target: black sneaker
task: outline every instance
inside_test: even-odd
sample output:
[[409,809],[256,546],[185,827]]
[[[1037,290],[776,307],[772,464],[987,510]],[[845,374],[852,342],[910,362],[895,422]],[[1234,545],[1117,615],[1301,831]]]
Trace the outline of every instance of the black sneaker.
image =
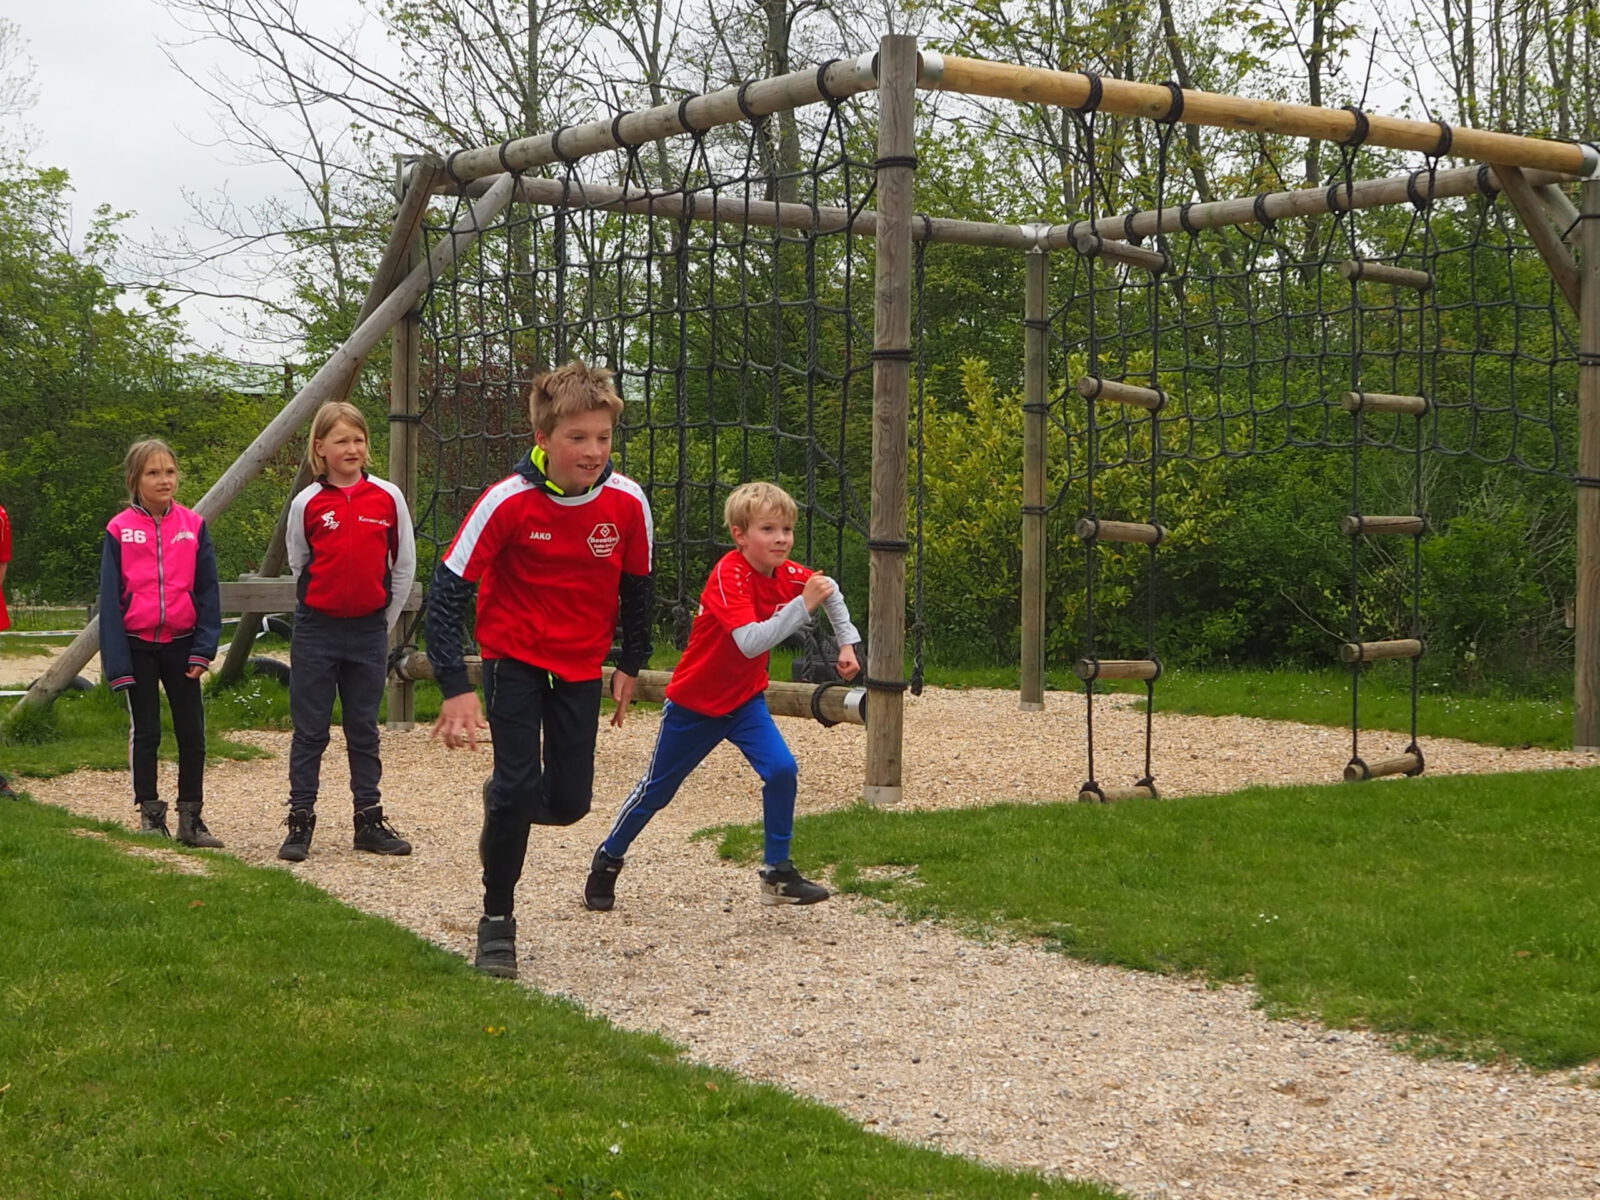
[[584,888],[584,903],[589,910],[604,912],[612,910],[614,905],[616,879],[624,864],[624,859],[611,856],[601,848],[596,850]]
[[289,831],[278,853],[278,859],[293,862],[303,862],[307,859],[316,821],[315,812],[307,808],[291,807],[284,823]]
[[411,844],[402,838],[384,817],[381,805],[356,812],[355,817],[355,830],[353,844],[355,849],[382,855],[399,856],[410,855],[412,848]]
[[0,798],[19,799],[18,794],[14,791],[9,782],[3,774],[0,774]]
[[767,905],[794,904],[813,904],[829,899],[830,893],[828,889],[801,876],[790,860],[765,868],[760,871],[760,902]]
[[515,918],[510,916],[500,917],[483,916],[478,924],[476,957],[473,964],[477,970],[493,977],[515,979],[518,975],[515,941],[517,927]]

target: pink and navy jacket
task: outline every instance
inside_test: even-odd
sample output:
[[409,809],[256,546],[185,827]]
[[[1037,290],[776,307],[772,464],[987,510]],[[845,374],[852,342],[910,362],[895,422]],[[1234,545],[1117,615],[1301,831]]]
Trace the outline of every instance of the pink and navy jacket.
[[293,498],[287,525],[288,562],[297,580],[297,599],[316,613],[335,618],[359,618],[383,612],[391,630],[398,620],[411,589],[415,572],[415,547],[412,523],[404,496],[394,484],[364,472],[361,480],[349,488],[341,488],[320,477]]
[[205,520],[193,510],[174,503],[161,519],[134,503],[108,522],[102,553],[99,612],[103,674],[114,690],[124,690],[134,684],[129,638],[163,644],[192,634],[194,641],[188,659],[190,665],[210,666],[220,640],[221,606],[215,557]]

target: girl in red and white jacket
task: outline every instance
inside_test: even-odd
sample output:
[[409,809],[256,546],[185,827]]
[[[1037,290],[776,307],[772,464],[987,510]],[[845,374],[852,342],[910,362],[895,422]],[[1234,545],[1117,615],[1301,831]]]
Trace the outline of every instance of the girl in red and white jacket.
[[174,454],[166,443],[151,438],[130,446],[123,464],[130,505],[108,523],[102,553],[99,611],[102,671],[113,690],[126,694],[130,713],[130,760],[135,802],[140,809],[141,831],[168,837],[167,804],[158,796],[157,755],[161,739],[160,692],[165,688],[178,744],[178,840],[192,846],[221,847],[200,817],[204,799],[205,727],[200,681],[217,651],[220,635],[220,597],[215,556],[204,518],[174,501],[180,478]]
[[368,473],[368,424],[359,409],[345,401],[323,404],[313,419],[307,459],[316,479],[292,499],[287,526],[288,559],[298,585],[291,655],[291,742],[288,832],[278,857],[296,863],[307,858],[314,828],[322,758],[328,744],[334,696],[341,702],[354,808],[354,849],[385,855],[409,855],[412,846],[386,822],[379,787],[382,773],[378,713],[387,679],[389,637],[410,592],[415,571],[415,549],[411,517],[403,494],[392,484]]

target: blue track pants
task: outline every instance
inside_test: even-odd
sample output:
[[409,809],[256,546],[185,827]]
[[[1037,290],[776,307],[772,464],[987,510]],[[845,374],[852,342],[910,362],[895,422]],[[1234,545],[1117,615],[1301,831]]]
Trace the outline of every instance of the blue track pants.
[[622,858],[649,820],[672,800],[688,775],[718,744],[726,740],[738,748],[762,780],[765,862],[770,865],[789,860],[796,795],[797,769],[795,759],[772,720],[763,696],[757,696],[723,717],[707,717],[667,701],[655,750],[645,775],[625,801],[601,849],[613,857]]

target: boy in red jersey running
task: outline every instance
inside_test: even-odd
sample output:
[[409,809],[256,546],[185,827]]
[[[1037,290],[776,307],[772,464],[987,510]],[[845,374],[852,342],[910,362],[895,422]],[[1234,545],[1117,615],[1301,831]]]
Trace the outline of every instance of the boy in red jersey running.
[[760,873],[760,901],[765,904],[812,904],[829,898],[829,890],[801,876],[789,858],[797,779],[797,764],[768,712],[764,697],[770,649],[798,631],[820,605],[826,608],[839,648],[836,666],[846,680],[860,671],[855,646],[860,639],[834,581],[789,559],[798,509],[794,501],[780,486],[758,481],[735,488],[725,504],[725,518],[736,547],[715,565],[703,591],[688,645],[668,687],[658,741],[646,774],[626,799],[607,838],[595,852],[583,897],[588,909],[607,912],[614,906],[615,884],[629,846],[652,817],[671,800],[689,773],[723,740],[737,745],[763,782],[764,866]]
[[[426,617],[427,651],[445,700],[433,732],[450,748],[476,748],[477,733],[488,724],[494,747],[493,773],[484,786],[484,822],[479,845],[483,867],[484,911],[479,924],[475,965],[488,975],[516,977],[514,890],[523,869],[531,824],[568,825],[590,811],[603,664],[620,622],[623,646],[611,688],[617,707],[611,724],[621,726],[639,673],[649,658],[654,595],[651,571],[652,529],[648,502],[639,484],[613,471],[609,455],[623,402],[610,383],[610,372],[576,362],[534,380],[529,399],[535,446],[513,474],[488,489],[470,511],[431,581]],[[462,646],[467,604],[478,587],[476,632],[483,659],[484,707],[469,682]]]

